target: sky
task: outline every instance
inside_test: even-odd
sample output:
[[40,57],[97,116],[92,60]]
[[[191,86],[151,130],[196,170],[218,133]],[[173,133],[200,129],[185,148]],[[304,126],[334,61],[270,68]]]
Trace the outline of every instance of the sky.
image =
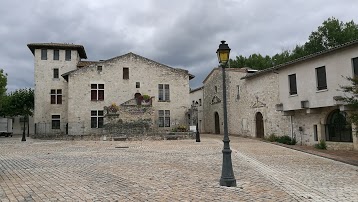
[[231,50],[230,58],[234,59],[238,55],[248,56],[254,53],[271,56],[284,50],[292,50],[296,44],[302,45],[306,42],[311,32],[316,30],[326,20],[330,17],[334,17],[344,22],[353,21],[358,24],[358,0],[312,0],[308,1],[298,0],[168,0],[63,0],[56,1],[48,0],[0,0],[0,66],[8,75],[8,92],[21,88],[34,87],[34,57],[26,45],[30,43],[46,43],[51,42],[80,44],[84,46],[89,60],[99,60],[106,59],[132,52],[166,65],[176,68],[186,69],[196,77],[190,81],[191,88],[200,87],[204,79],[212,69],[218,66],[216,52],[221,40],[226,40]]

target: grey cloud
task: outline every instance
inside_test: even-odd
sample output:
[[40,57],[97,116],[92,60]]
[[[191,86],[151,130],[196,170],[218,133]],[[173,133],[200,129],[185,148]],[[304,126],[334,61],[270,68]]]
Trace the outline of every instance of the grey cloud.
[[217,64],[215,52],[222,38],[227,41],[232,50],[232,58],[240,54],[248,56],[253,53],[258,53],[272,55],[287,49],[291,49],[297,44],[303,44],[307,39],[309,34],[317,28],[327,18],[333,16],[343,21],[356,20],[358,4],[353,0],[342,1],[326,0],[306,1],[296,0],[288,1],[280,0],[274,1],[242,0],[198,0],[194,1],[190,0],[173,1],[161,0],[125,1],[71,1],[51,1],[35,0],[31,1],[9,0],[0,1],[0,37],[1,41],[0,56],[1,61],[0,68],[4,68],[9,75],[8,80],[8,90],[26,87],[33,87],[33,56],[25,45],[32,42],[64,42],[81,44],[85,46],[89,60],[108,59],[131,51],[164,64],[174,67],[185,68],[197,77],[191,81],[191,87],[198,87],[206,76]]

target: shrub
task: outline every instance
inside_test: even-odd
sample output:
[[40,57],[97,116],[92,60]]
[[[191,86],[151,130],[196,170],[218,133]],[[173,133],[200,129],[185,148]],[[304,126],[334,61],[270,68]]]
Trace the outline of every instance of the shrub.
[[286,135],[284,136],[278,137],[277,142],[284,144],[291,145],[295,145],[297,142],[295,138],[291,139],[292,138]]
[[318,149],[321,149],[326,150],[327,148],[327,146],[325,140],[321,139],[318,144],[315,144],[314,147]]
[[272,142],[276,142],[279,137],[274,134],[269,135],[266,139],[268,141]]

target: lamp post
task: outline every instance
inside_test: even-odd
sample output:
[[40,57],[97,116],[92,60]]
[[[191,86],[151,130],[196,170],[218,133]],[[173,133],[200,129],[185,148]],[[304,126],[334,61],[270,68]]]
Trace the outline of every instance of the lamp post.
[[228,135],[227,111],[226,87],[226,79],[225,70],[227,63],[229,59],[230,50],[229,46],[224,42],[226,41],[221,41],[221,43],[218,48],[216,54],[217,52],[218,59],[222,69],[223,92],[223,102],[224,124],[224,136],[223,140],[224,146],[222,151],[223,155],[222,169],[222,173],[220,181],[220,186],[235,187],[236,185],[236,180],[234,176],[231,157],[232,149],[231,151],[229,143],[230,141]]
[[196,142],[200,142],[200,135],[198,125],[199,120],[198,113],[199,115],[198,111],[199,113],[198,106],[198,102],[194,103],[191,106],[190,114],[192,118],[191,123],[191,125],[196,125]]

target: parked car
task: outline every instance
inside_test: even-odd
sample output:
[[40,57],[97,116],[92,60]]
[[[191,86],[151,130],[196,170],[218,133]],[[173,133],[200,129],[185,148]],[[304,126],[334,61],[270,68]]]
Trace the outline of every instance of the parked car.
[[4,136],[6,137],[11,136],[11,138],[13,133],[12,126],[12,119],[6,118],[0,118],[0,136]]

